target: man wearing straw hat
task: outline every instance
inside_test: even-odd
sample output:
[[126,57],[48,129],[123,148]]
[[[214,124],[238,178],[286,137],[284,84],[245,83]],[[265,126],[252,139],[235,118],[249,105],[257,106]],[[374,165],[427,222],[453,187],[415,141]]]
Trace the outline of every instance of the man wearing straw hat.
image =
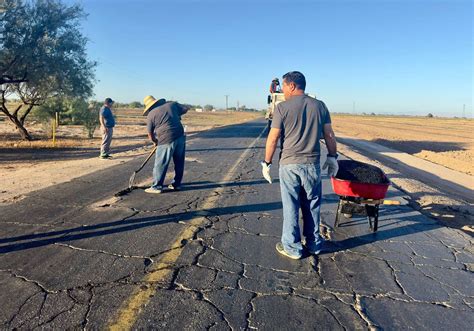
[[167,187],[175,191],[180,189],[184,171],[185,155],[185,148],[186,140],[183,126],[181,123],[181,116],[186,113],[188,109],[182,105],[176,102],[168,102],[164,99],[155,99],[153,96],[149,95],[144,98],[144,110],[143,115],[147,117],[147,128],[148,136],[157,147],[153,172],[153,183],[151,187],[146,189],[145,192],[158,194],[162,192],[167,169],[172,158],[173,159],[175,171],[174,181]]

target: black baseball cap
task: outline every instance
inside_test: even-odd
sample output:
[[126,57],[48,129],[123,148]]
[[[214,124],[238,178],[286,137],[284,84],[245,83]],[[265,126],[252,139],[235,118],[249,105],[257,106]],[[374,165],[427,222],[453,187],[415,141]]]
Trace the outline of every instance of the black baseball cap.
[[105,101],[105,103],[114,103],[114,101],[110,98],[106,98]]

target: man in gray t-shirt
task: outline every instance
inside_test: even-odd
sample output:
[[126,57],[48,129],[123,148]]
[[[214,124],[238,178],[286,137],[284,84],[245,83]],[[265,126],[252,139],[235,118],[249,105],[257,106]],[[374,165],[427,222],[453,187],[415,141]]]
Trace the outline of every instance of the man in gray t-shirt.
[[170,161],[173,159],[175,171],[174,181],[167,188],[174,190],[179,190],[180,188],[184,172],[186,139],[183,126],[181,123],[181,116],[185,114],[188,109],[182,105],[176,102],[168,102],[164,99],[157,100],[151,96],[147,96],[144,100],[145,108],[143,115],[147,115],[147,130],[149,138],[154,142],[157,147],[156,149],[155,162],[153,172],[153,184],[144,191],[148,193],[161,193],[163,188],[163,184]]
[[329,112],[325,104],[321,101],[303,94],[304,95],[297,95],[288,100],[277,105],[274,114],[273,122],[271,127],[277,129],[281,130],[280,138],[282,147],[280,157],[280,164],[306,164],[319,163],[320,153],[320,145],[319,140],[323,137],[324,125],[331,124],[331,120]]
[[281,143],[279,175],[283,209],[283,226],[281,242],[277,243],[276,248],[279,253],[293,259],[298,259],[302,257],[303,253],[299,224],[299,209],[303,216],[303,231],[306,249],[312,254],[320,254],[323,239],[319,236],[320,206],[322,194],[321,187],[320,152],[320,139],[325,138],[328,153],[323,169],[327,167],[329,176],[335,176],[338,169],[336,140],[331,124],[330,114],[325,104],[321,101],[308,96],[304,93],[306,82],[304,75],[296,71],[284,74],[282,86],[286,101],[277,105],[273,115],[273,120],[266,144],[265,159],[262,163],[262,172],[265,178],[271,183],[270,166],[279,138]]

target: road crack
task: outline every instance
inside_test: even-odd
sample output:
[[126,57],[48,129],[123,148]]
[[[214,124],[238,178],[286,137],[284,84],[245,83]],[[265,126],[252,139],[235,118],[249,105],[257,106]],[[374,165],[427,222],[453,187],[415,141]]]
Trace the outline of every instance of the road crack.
[[143,263],[149,264],[154,262],[152,258],[150,256],[132,255],[121,254],[109,252],[102,250],[98,250],[82,248],[78,247],[68,244],[58,243],[54,243],[54,245],[68,248],[73,250],[97,253],[108,255],[120,258],[131,258],[142,259],[146,261]]

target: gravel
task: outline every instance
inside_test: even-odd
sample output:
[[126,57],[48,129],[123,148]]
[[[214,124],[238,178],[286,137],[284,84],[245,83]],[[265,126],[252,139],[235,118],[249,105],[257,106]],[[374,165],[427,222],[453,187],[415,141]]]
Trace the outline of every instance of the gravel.
[[337,179],[345,180],[362,183],[373,184],[384,184],[389,183],[383,171],[379,168],[375,166],[368,164],[356,161],[350,160],[342,160],[338,162],[339,166],[339,170],[336,176]]

